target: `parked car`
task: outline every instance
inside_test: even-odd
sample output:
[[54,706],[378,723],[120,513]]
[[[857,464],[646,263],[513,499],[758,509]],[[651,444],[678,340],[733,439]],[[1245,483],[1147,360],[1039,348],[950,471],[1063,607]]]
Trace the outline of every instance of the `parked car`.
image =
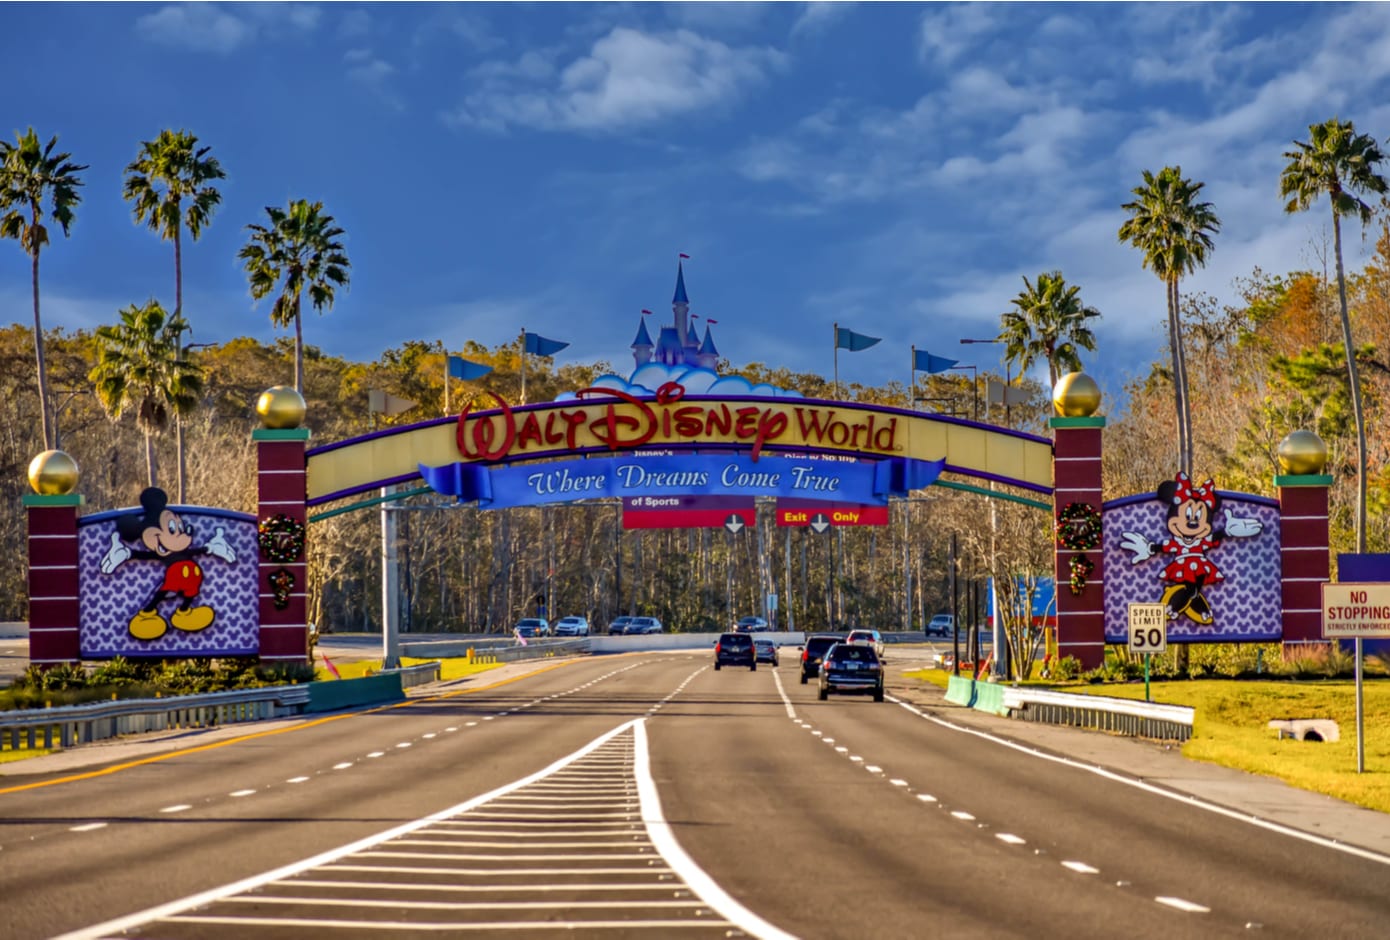
[[777,647],[774,641],[770,639],[755,638],[753,641],[755,650],[755,661],[769,663],[775,667],[779,666],[779,660]]
[[827,651],[843,639],[838,635],[832,634],[811,634],[806,637],[803,645],[801,657],[801,683],[806,684],[809,679],[818,677],[822,661]]
[[567,616],[559,620],[554,626],[554,633],[555,637],[566,636],[580,636],[587,637],[589,633],[589,624],[586,617],[578,616]]
[[954,632],[955,628],[954,615],[946,613],[936,615],[929,621],[924,630],[926,636],[938,635],[949,638]]
[[851,644],[864,644],[870,646],[874,651],[877,657],[881,659],[884,654],[884,647],[882,637],[878,630],[870,629],[854,629],[847,635],[845,642]]
[[545,618],[521,618],[514,628],[516,635],[525,638],[543,638],[551,635],[550,625]]
[[632,616],[619,616],[612,621],[608,628],[608,635],[625,635],[628,627],[634,619]]
[[723,665],[746,666],[756,671],[757,663],[754,641],[747,633],[727,632],[721,635],[715,644],[715,655],[714,668],[717,672]]
[[654,617],[633,617],[625,630],[626,635],[634,635],[657,634],[664,632],[664,628],[660,620]]
[[735,631],[744,633],[765,632],[771,631],[771,627],[765,619],[754,616],[746,616],[738,620],[735,626]]
[[845,643],[838,643],[827,652],[820,669],[818,698],[824,702],[832,692],[839,694],[872,694],[875,701],[880,702],[884,700],[884,673],[882,663],[872,646],[866,643]]

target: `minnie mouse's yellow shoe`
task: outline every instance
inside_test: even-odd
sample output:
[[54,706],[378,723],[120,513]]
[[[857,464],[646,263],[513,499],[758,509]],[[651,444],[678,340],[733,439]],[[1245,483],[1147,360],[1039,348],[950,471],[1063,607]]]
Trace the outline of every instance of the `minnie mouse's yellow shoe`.
[[141,610],[129,623],[129,633],[138,640],[153,640],[159,638],[166,632],[167,623],[157,612]]
[[1182,584],[1172,584],[1165,589],[1160,601],[1167,609],[1169,619],[1175,619],[1182,615],[1187,609],[1191,602],[1189,599],[1188,604],[1176,609],[1171,606],[1171,602],[1173,598],[1182,588]]
[[174,627],[186,632],[193,632],[201,630],[211,625],[215,618],[215,612],[209,606],[200,606],[185,609],[181,607],[172,614],[170,621]]
[[1188,618],[1202,625],[1211,625],[1214,621],[1214,616],[1206,599],[1201,594],[1197,594],[1193,598],[1184,612]]

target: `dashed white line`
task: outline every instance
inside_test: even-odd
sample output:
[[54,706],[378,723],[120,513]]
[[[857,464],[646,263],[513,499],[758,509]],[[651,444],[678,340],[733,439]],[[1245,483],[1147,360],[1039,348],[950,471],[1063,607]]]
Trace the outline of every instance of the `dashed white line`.
[[969,813],[964,811],[956,810],[951,812],[951,815],[956,818],[966,821],[972,821],[976,819],[976,817]]
[[845,754],[848,752],[848,748],[844,746],[836,746],[835,749],[837,753]]
[[365,755],[369,758],[378,758],[385,755],[385,752],[381,751],[375,751]]
[[891,785],[898,787],[907,787],[908,783],[905,779],[895,778],[889,781]]
[[471,721],[466,724],[466,727],[473,727],[477,725],[479,723],[476,721]]
[[412,742],[399,742],[395,747],[400,749],[412,747]]
[[871,773],[877,774],[882,773],[882,768],[876,765],[865,765],[864,769]]
[[332,769],[339,770],[348,769],[354,766],[352,762],[341,762],[334,765]]
[[436,737],[436,733],[426,733],[421,736],[425,739],[432,739]]
[[1209,913],[1211,908],[1180,898],[1168,896],[1157,896],[1154,901],[1182,911],[1192,913]]
[[995,836],[999,840],[1011,845],[1021,845],[1026,843],[1025,839],[1010,833],[996,833]]
[[923,793],[919,793],[916,798],[925,803],[937,803],[937,798],[932,795]]
[[83,832],[96,830],[107,826],[108,822],[95,822],[72,827],[71,826],[69,831],[76,832]]
[[307,776],[298,776],[293,778],[289,778],[286,782],[291,784],[295,784],[305,782],[311,779]]
[[243,789],[234,791],[229,794],[230,797],[239,798],[255,794],[257,791],[254,789]]
[[451,727],[446,727],[445,732],[454,732],[459,729],[455,726],[449,726]]
[[180,812],[192,808],[190,804],[176,804],[161,809],[160,813],[173,813]]
[[852,755],[848,758],[854,762],[863,762],[863,757],[856,755]]
[[1060,863],[1068,869],[1078,873],[1087,874],[1096,874],[1100,870],[1082,861],[1064,861]]

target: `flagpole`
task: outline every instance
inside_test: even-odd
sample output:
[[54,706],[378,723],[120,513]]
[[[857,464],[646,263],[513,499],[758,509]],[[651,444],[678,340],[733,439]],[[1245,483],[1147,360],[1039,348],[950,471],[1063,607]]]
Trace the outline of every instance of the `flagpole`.
[[526,332],[523,326],[521,333],[521,404],[525,405],[527,400],[526,397],[526,345],[525,334]]
[[833,353],[834,373],[834,380],[836,392],[836,400],[841,399],[838,376],[838,323],[833,323],[833,343],[834,349]]
[[911,345],[911,356],[910,367],[910,379],[908,387],[908,403],[907,407],[911,410],[915,410],[915,360],[915,345]]
[[450,414],[449,366],[449,355],[445,347],[444,352],[444,417]]

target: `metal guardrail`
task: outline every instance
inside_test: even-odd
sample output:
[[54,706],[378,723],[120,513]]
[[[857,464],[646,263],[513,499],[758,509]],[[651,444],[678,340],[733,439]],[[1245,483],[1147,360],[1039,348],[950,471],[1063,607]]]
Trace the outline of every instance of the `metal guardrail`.
[[441,673],[442,664],[437,661],[398,669],[382,670],[380,674],[394,673],[400,676],[403,689],[438,681]]
[[580,638],[572,640],[532,640],[526,645],[490,646],[482,647],[475,641],[452,640],[402,644],[401,655],[412,658],[464,658],[472,651],[472,660],[476,663],[503,663],[565,655],[575,655],[589,652],[589,638]]
[[131,699],[43,709],[0,712],[0,749],[16,750],[42,748],[68,747],[123,735],[175,729],[191,729],[280,717],[299,713],[308,701],[310,693],[307,685],[281,686],[155,699]]
[[1002,704],[1012,717],[1032,721],[1066,725],[1154,739],[1186,741],[1193,733],[1194,711],[1191,707],[1023,688],[1004,687]]

